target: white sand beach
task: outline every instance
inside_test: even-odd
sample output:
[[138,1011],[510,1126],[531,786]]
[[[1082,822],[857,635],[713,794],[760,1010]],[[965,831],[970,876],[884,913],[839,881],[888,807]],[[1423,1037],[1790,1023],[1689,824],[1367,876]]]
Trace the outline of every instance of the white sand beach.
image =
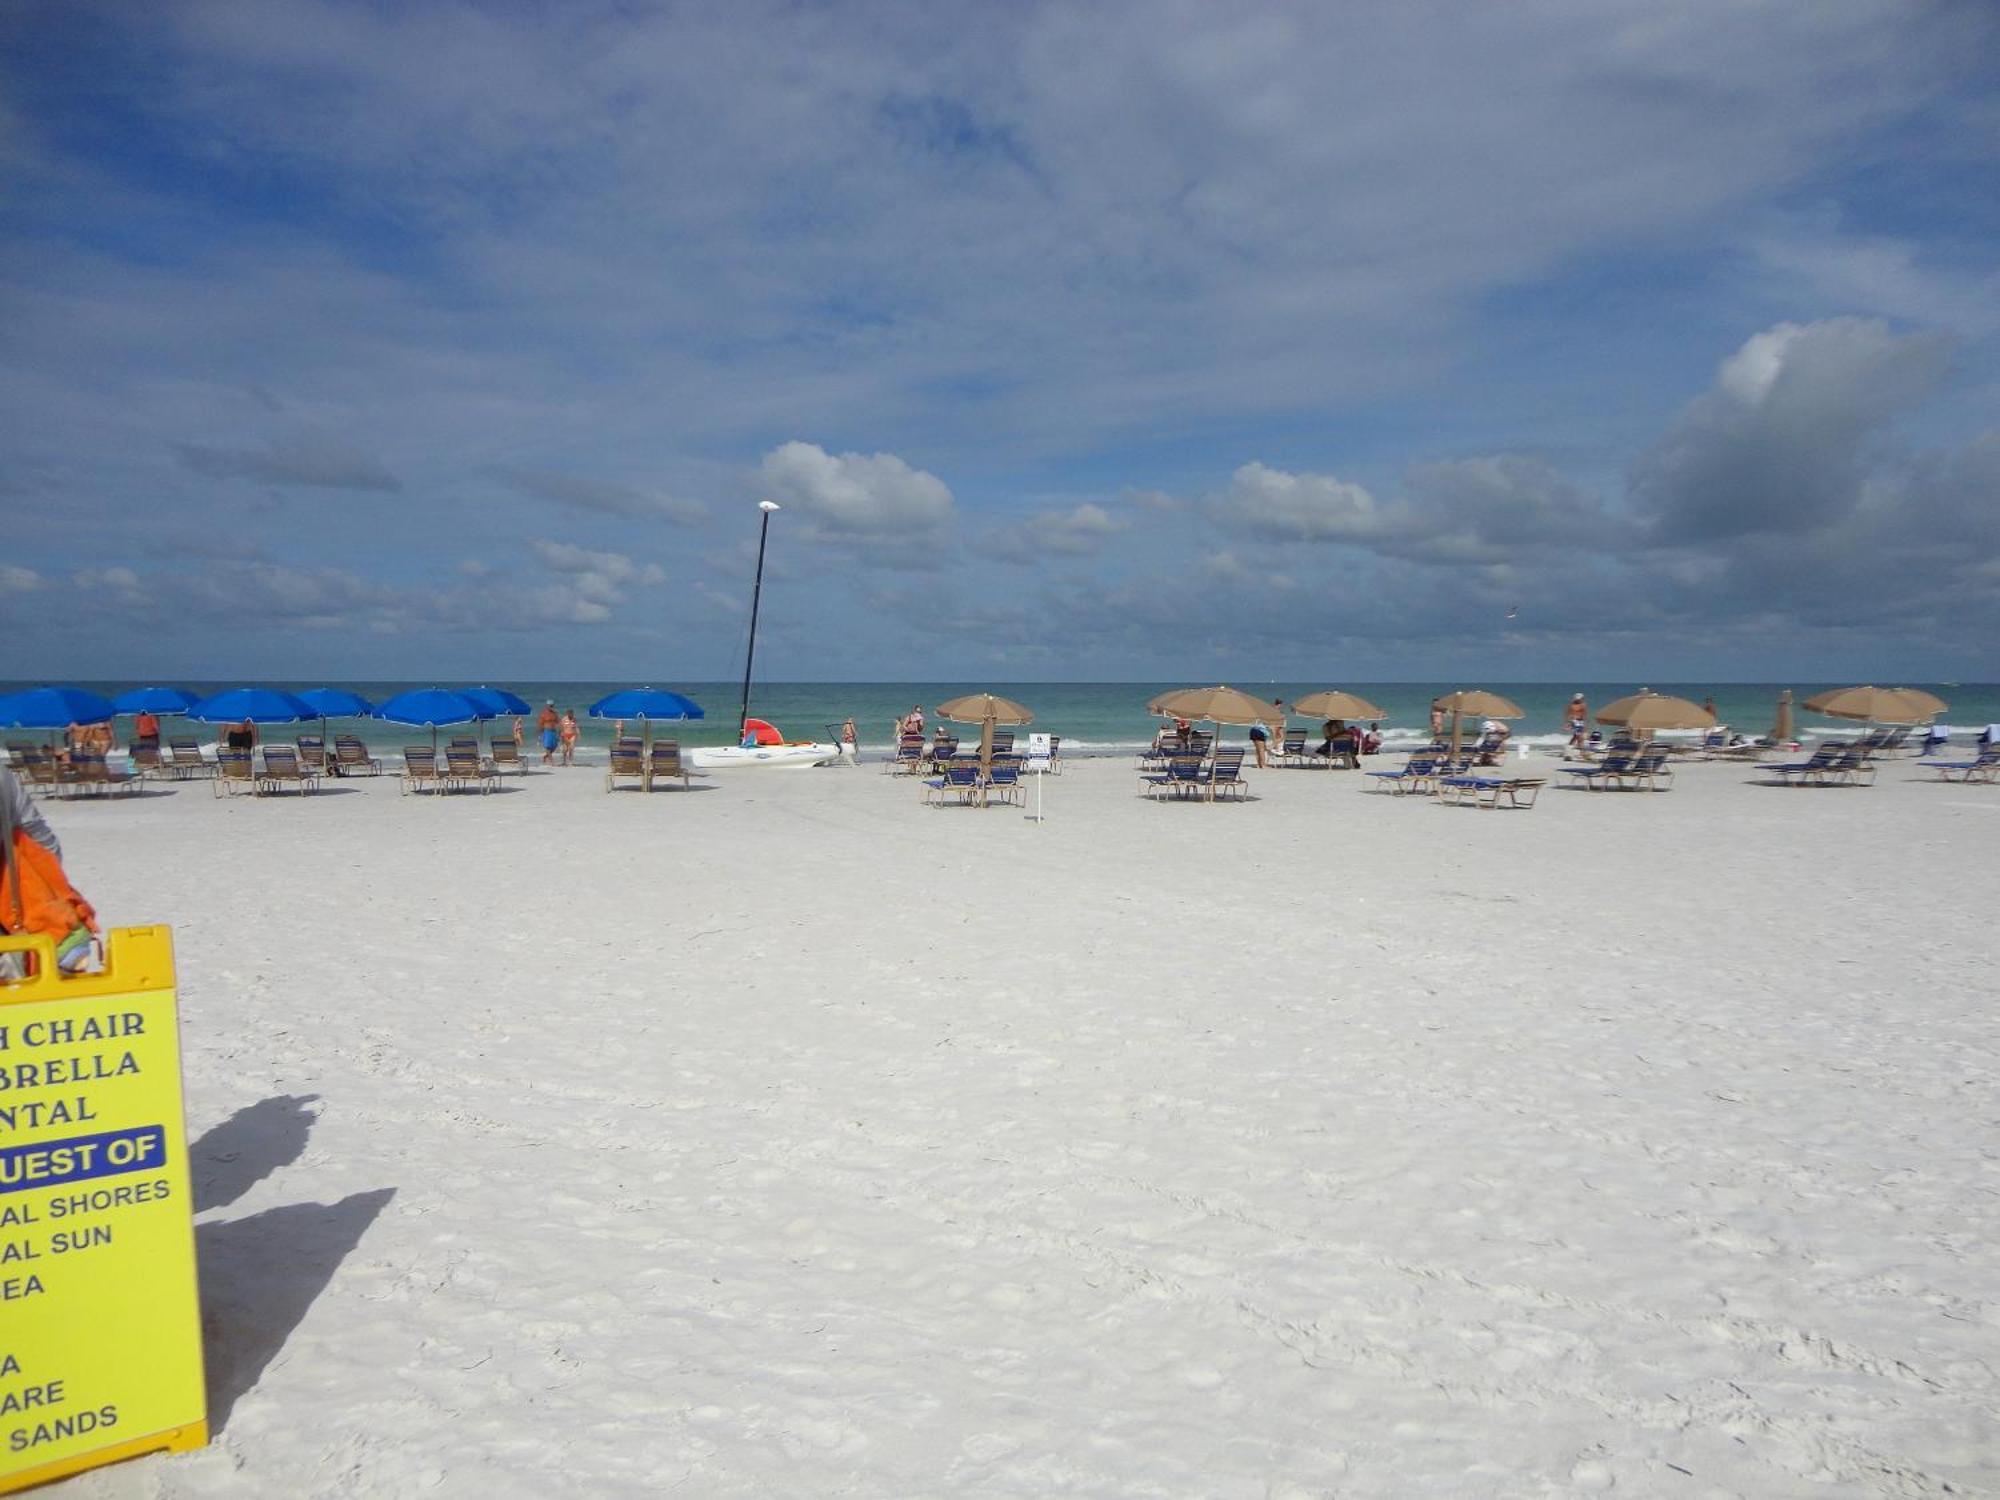
[[2000,1494],[2000,1144],[1991,903],[2000,864],[2000,787],[1930,785],[1893,762],[1873,789],[1766,790],[1740,765],[1690,765],[1668,795],[1550,792],[1532,812],[1492,812],[1362,794],[1354,773],[1252,772],[1253,800],[1224,807],[1142,801],[1130,761],[1079,762],[1048,784],[1045,823],[1012,808],[934,809],[874,767],[717,776],[693,792],[605,795],[596,770],[536,774],[492,797],[401,798],[393,780],[336,783],[312,799],[215,800],[201,783],[124,803],[49,806],[75,878],[112,925],[172,924],[178,952],[215,1442],[74,1479],[55,1493],[85,1497],[1001,1496],[1902,1497]]

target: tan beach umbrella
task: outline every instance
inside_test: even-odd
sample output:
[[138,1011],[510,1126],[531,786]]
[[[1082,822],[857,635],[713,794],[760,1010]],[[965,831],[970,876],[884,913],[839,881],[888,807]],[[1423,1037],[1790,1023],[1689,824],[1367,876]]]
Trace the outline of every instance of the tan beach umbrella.
[[1208,688],[1186,688],[1160,695],[1147,704],[1149,713],[1193,720],[1206,720],[1221,724],[1251,724],[1267,722],[1271,712],[1271,704],[1227,685]]
[[1805,702],[1804,707],[1809,711],[1839,718],[1884,724],[1911,725],[1927,721],[1948,707],[1933,695],[1919,690],[1878,687],[1867,685],[1840,689],[1816,695]]
[[1690,700],[1645,690],[1607,705],[1595,715],[1597,722],[1639,731],[1651,731],[1714,728],[1716,721],[1713,714]]
[[1909,687],[1899,687],[1893,690],[1914,704],[1924,707],[1929,715],[1933,716],[1945,713],[1949,710],[1949,704],[1928,691]]
[[1433,707],[1453,715],[1451,747],[1453,758],[1457,757],[1461,742],[1461,723],[1464,716],[1499,719],[1526,717],[1525,710],[1502,696],[1483,690],[1460,690],[1433,700]]
[[1018,703],[989,692],[961,696],[938,706],[936,710],[938,717],[961,723],[977,723],[981,725],[980,761],[982,768],[990,768],[994,729],[998,724],[1021,725],[1033,723],[1033,713]]
[[1337,690],[1326,690],[1308,695],[1295,701],[1293,707],[1301,714],[1311,718],[1379,721],[1387,718],[1385,711],[1369,701],[1354,694]]

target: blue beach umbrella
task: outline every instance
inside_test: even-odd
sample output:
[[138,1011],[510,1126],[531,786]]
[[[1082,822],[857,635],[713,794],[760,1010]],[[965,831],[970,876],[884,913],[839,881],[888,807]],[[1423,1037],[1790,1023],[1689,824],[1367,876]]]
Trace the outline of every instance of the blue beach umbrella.
[[349,690],[329,687],[306,689],[296,696],[312,708],[317,716],[322,719],[333,717],[368,717],[374,713],[374,705],[366,698]]
[[460,689],[461,694],[481,706],[483,718],[494,718],[510,715],[525,715],[532,710],[526,701],[510,691],[485,685]]
[[651,721],[661,719],[691,720],[705,717],[703,709],[692,700],[678,693],[646,687],[623,690],[608,695],[590,706],[587,711],[592,718],[620,720],[634,717],[642,721],[649,745]]
[[71,724],[92,724],[110,721],[117,712],[110,701],[95,693],[71,686],[43,686],[0,698],[0,726],[24,728],[65,728]]
[[168,686],[145,686],[128,690],[111,701],[118,715],[134,715],[148,712],[156,714],[183,715],[198,701],[197,696],[180,688]]
[[[330,687],[320,687],[303,690],[297,697],[314,709],[319,720],[319,736],[322,758],[326,753],[326,720],[331,717],[370,717],[374,711],[374,705],[366,698],[349,690]],[[326,760],[327,765],[336,764],[331,760]]]
[[245,721],[261,724],[290,723],[317,717],[317,710],[297,696],[285,691],[262,687],[247,686],[222,691],[200,701],[185,711],[188,718],[205,723],[239,723]]
[[432,745],[435,753],[438,727],[474,722],[483,717],[480,705],[461,692],[433,687],[409,690],[394,696],[375,709],[374,716],[387,722],[412,727],[428,727],[432,732]]

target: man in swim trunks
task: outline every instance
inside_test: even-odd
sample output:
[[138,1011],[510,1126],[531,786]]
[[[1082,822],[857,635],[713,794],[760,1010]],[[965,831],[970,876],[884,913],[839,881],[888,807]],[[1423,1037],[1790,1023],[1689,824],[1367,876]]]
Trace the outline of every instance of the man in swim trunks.
[[554,758],[559,740],[560,718],[556,710],[553,700],[548,700],[538,716],[537,721],[538,736],[542,747],[542,762],[545,766],[554,764]]
[[1575,693],[1566,708],[1566,715],[1569,738],[1566,754],[1574,754],[1579,758],[1587,758],[1586,751],[1589,728],[1589,711],[1587,702],[1583,693]]

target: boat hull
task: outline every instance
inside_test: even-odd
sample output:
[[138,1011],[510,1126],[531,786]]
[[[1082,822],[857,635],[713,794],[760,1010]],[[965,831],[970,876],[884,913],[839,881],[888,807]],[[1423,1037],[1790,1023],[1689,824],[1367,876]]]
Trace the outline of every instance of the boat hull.
[[687,751],[685,757],[696,769],[707,771],[730,769],[797,769],[838,762],[847,751],[842,745],[817,741],[748,747],[702,747]]

